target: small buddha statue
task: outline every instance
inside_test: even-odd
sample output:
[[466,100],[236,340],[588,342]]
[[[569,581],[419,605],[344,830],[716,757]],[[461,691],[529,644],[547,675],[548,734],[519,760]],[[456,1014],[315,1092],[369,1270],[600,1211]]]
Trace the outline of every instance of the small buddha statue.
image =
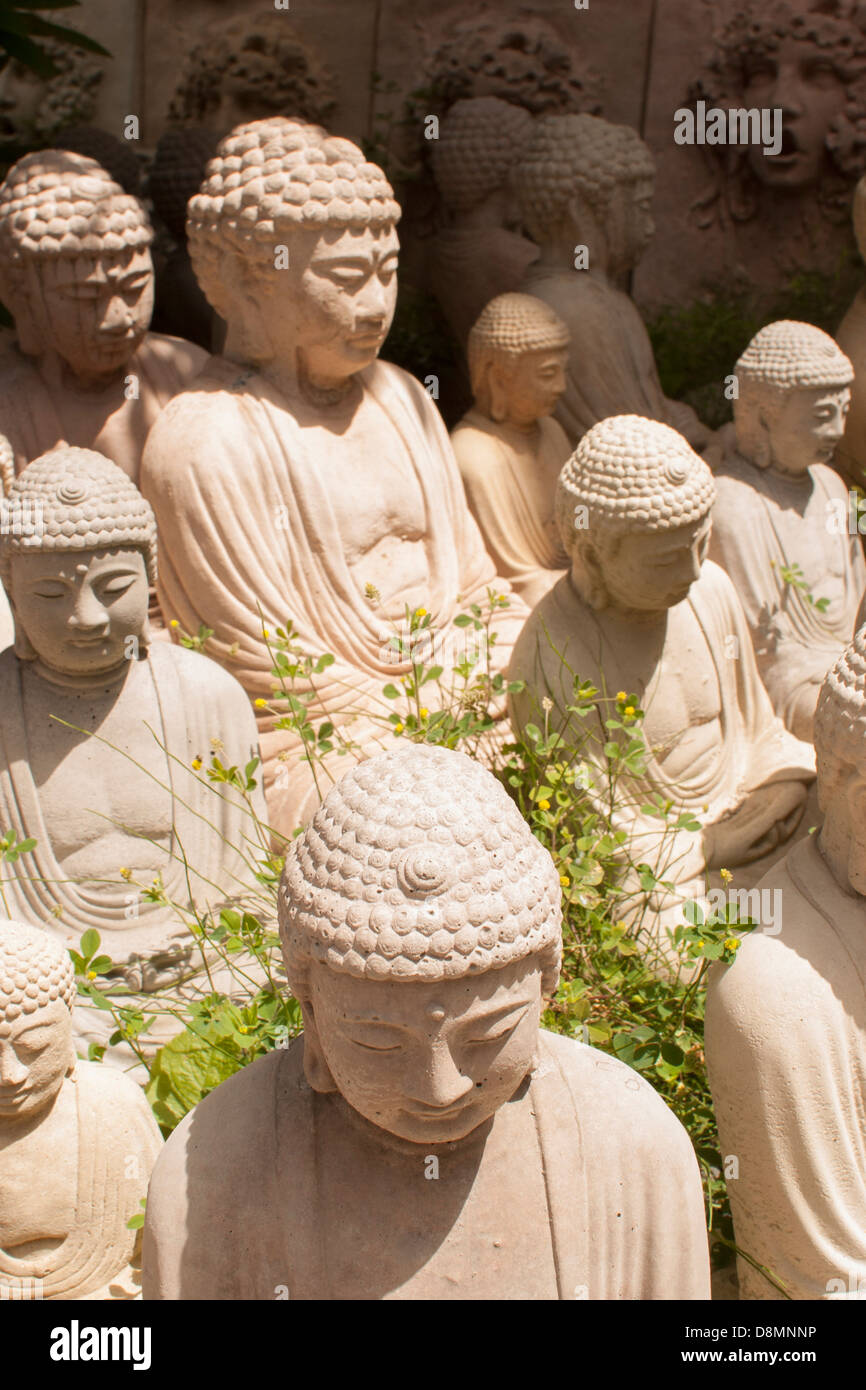
[[842,437],[853,375],[851,363],[828,335],[810,324],[780,320],[759,330],[735,366],[734,424],[723,432],[728,446],[715,472],[717,493],[709,554],[731,577],[747,617],[760,673],[777,714],[797,737],[810,742],[816,702],[826,672],[847,644],[866,583],[866,569],[859,534],[850,535],[848,490],[831,464],[834,449]]
[[[746,934],[730,968],[712,967],[706,1013],[706,1054],[722,1153],[738,1156],[738,1176],[728,1181],[736,1243],[751,1258],[737,1261],[741,1298],[774,1300],[786,1296],[795,1299],[866,1298],[866,1154],[862,1107],[866,1082],[866,631],[861,630],[828,674],[820,692],[814,723],[818,795],[825,819],[818,834],[801,839],[760,881],[760,902],[781,904],[781,931],[756,912],[760,927]],[[755,1265],[772,1271],[774,1284]]]
[[[815,766],[811,747],[790,735],[776,716],[760,680],[743,611],[728,575],[706,558],[715,485],[708,466],[676,431],[656,421],[621,415],[601,422],[588,432],[560,474],[555,509],[571,566],[533,611],[515,647],[509,677],[526,685],[513,699],[513,717],[520,728],[532,721],[562,732],[566,747],[587,764],[589,795],[629,838],[626,849],[632,862],[647,862],[664,881],[691,886],[709,870],[754,864],[786,842],[800,822]],[[603,738],[594,737],[587,721],[572,712],[575,678],[591,682],[606,700],[602,716],[630,720],[628,696],[635,696],[644,712],[642,733],[648,752],[642,775],[618,772],[612,806]],[[700,821],[702,831],[670,830],[647,810],[656,795]],[[676,897],[669,903],[662,892],[645,922],[664,942],[662,928],[683,921]]]
[[498,296],[485,307],[469,334],[468,356],[475,405],[452,431],[452,441],[470,506],[496,568],[530,606],[539,601],[568,565],[554,514],[554,499],[559,473],[570,452],[569,440],[551,414],[565,387],[569,334],[566,325],[545,302],[524,294],[510,293]]
[[139,1269],[134,1267],[137,1239],[126,1223],[140,1211],[152,1167],[163,1142],[141,1089],[130,1078],[111,1068],[76,1059],[73,1043],[72,1009],[77,989],[68,952],[41,929],[14,921],[0,922],[0,1290],[5,1299],[130,1299],[140,1295]]
[[497,295],[518,288],[529,266],[538,257],[538,248],[517,230],[519,216],[510,175],[516,160],[532,138],[533,118],[526,109],[492,95],[457,100],[441,121],[437,139],[430,144],[434,179],[450,220],[431,240],[430,277],[435,294],[458,342],[465,348],[469,331],[486,304]]
[[[384,175],[354,144],[312,125],[276,117],[244,124],[222,140],[201,190],[189,203],[188,230],[192,263],[208,299],[228,325],[224,355],[210,359],[197,383],[175,398],[151,431],[142,463],[142,489],[157,513],[162,551],[159,592],[162,611],[193,633],[204,623],[214,634],[208,649],[235,672],[252,699],[263,702],[259,723],[271,824],[286,835],[310,818],[325,785],[346,767],[338,742],[351,740],[353,757],[380,747],[388,737],[374,717],[382,707],[382,686],[412,671],[411,650],[396,651],[391,641],[407,610],[426,609],[436,641],[432,655],[447,685],[464,649],[453,641],[452,619],[472,603],[486,604],[490,588],[508,598],[511,585],[496,572],[469,509],[447,431],[428,393],[409,373],[376,359],[394,316],[400,208]],[[333,723],[335,750],[315,779],[302,738],[273,712],[274,662],[267,636],[290,618],[303,651],[335,657],[328,669],[292,687],[314,719]],[[513,594],[510,608],[495,615],[498,640],[490,653],[493,672],[502,672],[527,610]],[[504,698],[496,711],[500,730],[507,729]]]
[[[0,824],[37,841],[31,853],[4,867],[0,916],[30,921],[74,947],[85,930],[95,927],[117,968],[117,982],[144,993],[183,981],[201,957],[182,920],[171,907],[145,900],[132,883],[149,885],[160,877],[168,901],[205,910],[255,886],[253,854],[261,849],[252,809],[265,821],[262,790],[253,792],[249,808],[231,787],[211,785],[197,769],[217,749],[222,765],[244,767],[257,752],[255,723],[247,698],[235,679],[206,656],[165,642],[151,644],[147,622],[148,584],[157,580],[156,526],[151,508],[123,470],[96,452],[64,446],[34,461],[15,479],[5,503],[17,524],[0,535],[0,575],[14,613],[15,643],[0,656]],[[112,1016],[90,1009],[76,1015],[78,1041],[100,1040]]]
[[[846,418],[844,435],[837,446],[833,463],[848,486],[866,490],[866,284],[856,294],[836,333],[836,339],[841,349],[851,361],[854,377],[850,384],[851,394],[850,407]],[[855,238],[862,259],[866,260],[866,174],[857,183],[853,196],[852,215]]]
[[539,258],[530,266],[519,288],[546,301],[565,321],[572,337],[565,391],[554,412],[574,448],[586,430],[609,416],[632,413],[676,426],[697,449],[710,444],[711,434],[689,407],[664,397],[647,329],[623,285],[653,236],[652,202],[656,169],[650,151],[634,130],[585,114],[546,115],[535,121],[532,142],[518,159],[513,176],[523,224],[539,248]]
[[0,188],[0,296],[15,318],[17,341],[0,356],[0,428],[13,445],[16,471],[58,444],[67,443],[104,452],[137,482],[141,453],[149,428],[167,401],[197,374],[207,354],[184,340],[148,332],[153,305],[154,275],[150,249],[153,233],[141,202],[124,191],[93,159],[65,150],[43,150],[24,156],[11,168]]
[[691,1141],[657,1093],[629,1067],[571,1038],[539,1030],[542,1001],[557,985],[561,947],[560,887],[553,862],[500,784],[478,762],[452,750],[417,744],[392,749],[353,768],[333,787],[289,852],[280,889],[280,931],[289,983],[304,1012],[304,1034],[220,1084],[173,1132],[150,1185],[143,1249],[144,1299],[447,1300],[708,1298],[710,1282],[701,1186]]

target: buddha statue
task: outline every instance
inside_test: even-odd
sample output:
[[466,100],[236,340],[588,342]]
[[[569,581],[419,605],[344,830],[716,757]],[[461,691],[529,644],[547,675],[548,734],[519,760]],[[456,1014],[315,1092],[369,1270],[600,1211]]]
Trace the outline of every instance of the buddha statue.
[[[244,767],[257,752],[255,722],[243,689],[227,672],[201,654],[164,642],[150,644],[147,620],[148,583],[156,581],[156,527],[151,508],[122,469],[97,453],[66,446],[33,461],[14,481],[6,501],[21,524],[0,535],[0,575],[14,613],[15,643],[0,656],[0,824],[36,841],[34,850],[3,870],[0,916],[37,924],[72,947],[89,927],[100,931],[102,949],[117,965],[111,981],[145,993],[182,982],[200,962],[200,953],[178,913],[130,888],[161,879],[168,901],[205,910],[255,886],[251,857],[259,846],[253,810],[266,819],[261,789],[252,794],[249,808],[231,787],[213,785],[195,768],[217,748],[222,765]],[[77,1041],[102,1041],[112,1017],[94,1009],[76,1013]]]
[[536,245],[516,230],[519,218],[510,176],[516,159],[530,142],[533,125],[532,115],[522,107],[494,96],[479,96],[456,101],[441,121],[437,140],[431,142],[431,159],[435,182],[450,220],[432,239],[429,262],[431,284],[457,341],[465,348],[469,331],[486,304],[498,294],[517,289],[538,253]]
[[[428,392],[407,372],[376,360],[396,307],[399,209],[384,175],[353,143],[301,122],[274,117],[240,126],[221,142],[201,192],[189,202],[189,244],[193,265],[208,299],[229,327],[223,356],[211,358],[195,386],[177,396],[151,432],[142,463],[142,489],[157,513],[162,553],[158,596],[165,615],[192,633],[203,623],[215,633],[207,650],[231,666],[252,699],[271,703],[275,682],[267,635],[290,618],[303,651],[336,659],[313,680],[298,680],[292,692],[316,718],[333,723],[335,749],[318,780],[346,767],[336,745],[344,738],[363,754],[389,738],[371,716],[382,707],[382,687],[413,669],[410,650],[395,651],[391,639],[410,608],[427,610],[446,684],[464,652],[451,644],[453,618],[473,602],[486,603],[489,590],[509,596],[508,579],[497,576],[469,509],[448,435]],[[259,724],[271,824],[285,835],[308,820],[321,797],[302,739],[265,706]],[[502,671],[527,610],[514,595],[509,610],[496,614],[497,643],[490,652],[492,670]],[[506,730],[504,698],[497,711]]]
[[848,490],[829,462],[843,432],[853,373],[851,364],[829,336],[810,324],[779,320],[759,330],[737,362],[733,426],[723,431],[728,447],[715,472],[717,492],[709,554],[731,577],[746,615],[761,676],[777,714],[796,737],[810,742],[816,702],[826,672],[848,643],[866,580],[866,569],[859,534],[850,535]]
[[535,121],[532,142],[518,160],[513,177],[524,226],[540,251],[518,288],[547,302],[565,321],[572,336],[566,386],[555,413],[573,447],[594,424],[610,416],[632,413],[676,426],[696,449],[708,445],[712,436],[689,407],[664,397],[646,327],[623,285],[653,236],[652,204],[655,170],[652,154],[634,130],[585,114],[546,115]]
[[[813,749],[790,735],[776,716],[760,680],[744,615],[730,579],[707,558],[714,485],[709,468],[676,431],[656,421],[621,415],[601,422],[588,432],[560,474],[555,509],[571,567],[533,611],[515,647],[509,677],[526,685],[513,699],[513,719],[521,729],[532,721],[563,733],[567,752],[585,761],[588,797],[629,837],[624,849],[632,863],[647,862],[660,878],[689,889],[709,871],[755,865],[789,839],[800,821],[814,770]],[[643,773],[618,772],[612,798],[604,742],[574,709],[574,679],[591,682],[605,699],[601,718],[618,717],[628,730],[636,698],[644,712],[642,735],[648,750]],[[664,944],[664,927],[682,923],[679,900],[661,893],[651,903],[645,926]],[[684,828],[673,833],[649,810],[656,796],[701,822],[700,834]]]
[[112,458],[136,482],[147,432],[168,399],[195,376],[207,356],[201,349],[180,339],[147,332],[153,307],[154,271],[149,248],[153,234],[143,205],[124,191],[93,159],[64,150],[44,150],[24,156],[12,167],[0,189],[0,296],[15,318],[18,342],[7,346],[0,358],[0,428],[12,444],[17,472],[37,456],[62,443],[94,449]]
[[138,1237],[126,1225],[140,1210],[153,1164],[163,1142],[141,1089],[131,1079],[110,1068],[76,1059],[73,1043],[72,1012],[76,989],[72,963],[61,944],[36,927],[12,921],[0,923],[0,1290],[6,1299],[130,1299],[140,1294],[139,1271],[133,1264]]
[[[855,296],[836,333],[837,342],[852,364],[855,379],[850,383],[851,399],[843,436],[836,449],[834,464],[848,486],[866,490],[866,284]],[[866,174],[857,183],[853,197],[852,220],[858,248],[862,259],[866,260]]]
[[487,305],[469,333],[468,358],[475,403],[451,433],[469,504],[496,568],[530,606],[539,601],[568,565],[554,514],[554,499],[559,473],[570,452],[569,440],[551,414],[565,387],[569,334],[564,323],[545,302],[524,294],[510,293],[498,296]]
[[329,792],[287,857],[278,902],[287,979],[304,1012],[304,1033],[221,1084],[173,1132],[155,1169],[149,1192],[143,1249],[143,1292],[146,1299],[377,1299],[448,1300],[708,1298],[709,1270],[701,1185],[690,1139],[658,1094],[628,1066],[574,1039],[538,1030],[543,997],[556,988],[561,950],[560,889],[555,867],[501,785],[477,762],[454,750],[412,743],[354,766]]
[[728,1184],[737,1245],[751,1258],[738,1260],[740,1295],[748,1299],[778,1299],[784,1295],[751,1261],[768,1268],[793,1299],[866,1297],[866,1154],[862,1103],[866,1088],[866,682],[866,632],[861,630],[828,674],[820,692],[814,723],[818,794],[825,820],[818,834],[800,839],[760,882],[761,902],[781,902],[781,930],[764,921],[745,936],[730,969],[712,967],[706,1011],[706,1054],[722,1153],[738,1156],[738,1176]]

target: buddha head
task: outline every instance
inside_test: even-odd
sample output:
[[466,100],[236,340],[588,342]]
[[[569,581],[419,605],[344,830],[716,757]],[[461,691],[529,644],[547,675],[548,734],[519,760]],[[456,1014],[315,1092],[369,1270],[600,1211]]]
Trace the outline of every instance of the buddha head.
[[824,680],[818,699],[814,722],[818,800],[824,819],[818,844],[842,887],[866,897],[866,627],[860,627],[850,645],[837,661]]
[[74,972],[68,952],[45,930],[13,921],[0,922],[0,1129],[11,1123],[28,1120],[51,1105],[76,1064],[72,1026],[72,1011],[76,995]]
[[105,386],[120,375],[148,331],[153,307],[153,267],[149,248],[153,234],[142,204],[119,186],[95,160],[63,150],[48,150],[26,155],[12,167],[0,189],[0,295],[15,317],[20,349],[29,356],[59,360],[63,374],[84,388]]
[[543,116],[535,121],[532,141],[516,167],[514,177],[523,223],[531,238],[543,247],[548,243],[583,244],[589,248],[589,266],[619,275],[635,266],[655,232],[651,209],[656,168],[650,151],[634,130],[584,113]]
[[811,324],[781,320],[766,326],[756,334],[735,366],[738,395],[733,405],[738,450],[759,468],[769,468],[796,477],[804,477],[812,464],[829,463],[843,434],[851,396],[850,385],[854,377],[853,365],[831,337]]
[[206,297],[229,326],[226,354],[263,368],[276,363],[318,388],[338,387],[374,361],[390,327],[396,305],[399,207],[384,174],[350,141],[330,135],[320,127],[277,117],[242,125],[221,141],[200,192],[189,201],[187,228],[192,263]]
[[356,1112],[381,1129],[415,1144],[444,1143],[461,1139],[486,1122],[514,1094],[533,1067],[543,996],[557,988],[561,947],[560,889],[555,867],[500,784],[476,762],[453,750],[409,743],[354,767],[328,794],[307,830],[291,844],[279,892],[279,921],[288,981],[304,1013],[304,1062],[308,1083],[319,1092],[337,1091]]
[[494,421],[510,423],[523,430],[553,411],[564,390],[570,335],[567,326],[546,303],[530,295],[519,293],[507,293],[496,297],[487,304],[468,335],[468,358],[471,384],[477,408]]
[[457,101],[442,119],[438,139],[432,143],[432,166],[437,187],[444,203],[455,219],[473,226],[483,224],[504,227],[517,220],[517,211],[510,183],[510,170],[531,139],[533,120],[528,111],[496,97],[486,96]]
[[557,487],[555,510],[563,545],[571,561],[571,584],[591,608],[611,610],[637,620],[654,617],[685,599],[706,558],[715,488],[710,470],[679,433],[658,421],[624,415],[607,418],[588,431],[561,471]]
[[93,679],[122,674],[128,660],[148,645],[148,586],[156,583],[156,523],[151,507],[122,469],[96,452],[62,445],[30,463],[14,481],[3,504],[5,524],[0,539],[0,574],[15,618],[15,650],[20,659],[33,662],[42,674],[62,680]]

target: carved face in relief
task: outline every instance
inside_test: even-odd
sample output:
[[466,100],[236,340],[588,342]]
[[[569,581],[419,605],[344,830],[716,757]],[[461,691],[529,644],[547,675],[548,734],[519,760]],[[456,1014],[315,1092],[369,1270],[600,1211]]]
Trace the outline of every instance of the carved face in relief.
[[145,629],[148,607],[148,581],[143,552],[138,549],[90,549],[86,550],[40,551],[12,556],[10,595],[18,629],[23,632],[43,666],[69,676],[97,674],[114,670],[129,656],[128,638],[141,639]]
[[590,535],[582,555],[582,561],[602,593],[607,596],[607,606],[627,612],[658,612],[673,607],[685,599],[691,586],[698,578],[708,550],[710,533],[710,518],[705,517],[691,524],[668,529],[627,531],[605,544],[594,545]]
[[743,105],[748,108],[782,109],[783,139],[781,152],[777,156],[765,157],[760,146],[748,145],[747,160],[756,177],[765,185],[782,189],[800,189],[817,180],[824,162],[830,128],[842,112],[846,99],[846,83],[830,56],[815,45],[788,36],[782,38],[776,51],[752,58],[743,95]]
[[308,1001],[304,1001],[306,1067],[317,1090],[338,1090],[350,1106],[374,1125],[410,1142],[421,1144],[454,1142],[468,1135],[511,1098],[533,1066],[542,1004],[541,969],[531,956],[496,971],[433,982],[360,979],[311,963]]
[[153,308],[154,286],[153,265],[148,247],[119,252],[68,256],[29,256],[23,298],[27,323],[22,323],[22,310],[17,303],[15,307],[24,350],[35,354],[53,350],[79,382],[96,385],[119,375],[142,342],[150,324]]
[[795,389],[785,394],[779,408],[762,413],[762,422],[767,432],[771,464],[780,472],[801,476],[814,464],[830,462],[836,447],[843,436],[851,395],[849,387],[833,388],[822,387],[814,389]]
[[652,207],[654,192],[654,181],[651,177],[619,182],[611,196],[604,225],[608,254],[608,270],[615,273],[629,270],[636,265],[651,241],[655,231]]
[[20,1012],[15,1019],[6,1019],[0,1012],[0,1122],[21,1119],[35,1115],[53,1101],[74,1061],[74,1051],[72,1039],[72,1018],[70,1010],[61,998],[41,1005],[31,1013]]

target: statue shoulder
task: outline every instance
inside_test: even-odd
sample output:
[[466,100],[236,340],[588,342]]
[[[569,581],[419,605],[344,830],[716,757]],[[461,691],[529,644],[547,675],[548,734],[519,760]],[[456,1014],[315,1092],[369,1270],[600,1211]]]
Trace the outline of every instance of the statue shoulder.
[[164,661],[172,665],[179,678],[191,695],[209,701],[217,697],[227,698],[252,715],[248,696],[238,680],[220,664],[203,653],[186,648],[178,644],[161,642],[152,645],[149,652],[149,659],[152,664]]
[[210,354],[198,345],[179,337],[148,331],[136,355],[144,359],[153,358],[166,368],[172,369],[183,382],[190,381],[200,373],[210,358]]
[[484,476],[503,461],[503,444],[498,435],[494,425],[473,409],[464,416],[451,433],[451,441],[464,481],[471,481],[477,478],[483,480]]

